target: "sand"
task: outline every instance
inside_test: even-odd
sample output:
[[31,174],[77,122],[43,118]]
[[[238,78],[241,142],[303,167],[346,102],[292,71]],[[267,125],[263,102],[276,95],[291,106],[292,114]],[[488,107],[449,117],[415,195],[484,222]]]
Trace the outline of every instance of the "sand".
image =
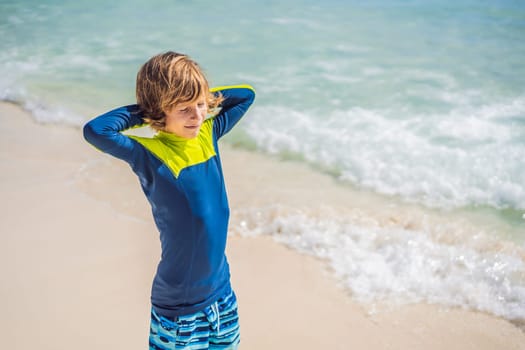
[[[149,319],[149,293],[159,254],[158,236],[146,201],[134,176],[126,164],[102,154],[83,141],[80,129],[63,126],[38,124],[18,106],[0,103],[0,139],[2,211],[0,249],[2,283],[0,291],[2,349],[146,349]],[[323,262],[291,250],[273,241],[271,237],[243,237],[233,231],[228,242],[227,252],[232,272],[232,282],[238,296],[242,334],[241,349],[525,349],[525,333],[508,321],[487,314],[423,304],[387,308],[371,313],[368,306],[359,304],[340,287]],[[307,168],[224,146],[222,154],[233,216],[232,221],[237,220],[235,210],[252,202],[282,200],[292,204],[305,202],[301,194],[301,176],[314,176],[320,185],[330,187],[331,178],[321,174],[309,174]],[[269,176],[280,180],[267,191],[267,196],[253,196]],[[263,173],[242,165],[254,159],[269,171]],[[357,193],[352,205],[359,206],[362,201]]]

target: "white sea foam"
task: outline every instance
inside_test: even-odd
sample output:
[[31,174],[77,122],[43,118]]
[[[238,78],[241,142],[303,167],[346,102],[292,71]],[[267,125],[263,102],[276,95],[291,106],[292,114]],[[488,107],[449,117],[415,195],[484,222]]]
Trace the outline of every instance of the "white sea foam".
[[368,47],[354,45],[347,43],[338,43],[340,44],[336,44],[332,49],[341,53],[347,54],[364,53],[370,51],[370,48]]
[[69,68],[69,69],[88,70],[94,70],[102,72],[107,72],[111,70],[110,66],[104,58],[98,57],[89,56],[80,54],[69,54],[61,57],[57,57],[54,63],[55,65]]
[[348,288],[356,299],[368,304],[373,303],[402,304],[424,302],[487,312],[510,320],[525,321],[525,252],[517,246],[503,246],[481,233],[463,232],[465,228],[448,223],[422,225],[418,229],[383,224],[373,219],[353,214],[345,216],[330,215],[325,212],[309,213],[276,206],[269,208],[236,212],[236,225],[233,230],[242,235],[267,235],[301,252],[313,255],[327,261],[344,287]]
[[245,129],[261,149],[271,153],[292,152],[312,163],[339,174],[340,178],[384,194],[399,195],[409,200],[421,201],[431,206],[452,207],[471,205],[487,205],[499,208],[525,209],[525,162],[525,150],[522,144],[525,133],[524,126],[508,120],[525,114],[523,99],[507,103],[489,105],[478,108],[467,107],[456,109],[447,114],[405,116],[401,119],[391,115],[392,111],[370,110],[359,108],[329,112],[318,116],[309,111],[303,112],[279,106],[256,108],[245,124]]
[[74,112],[66,108],[62,107],[49,107],[45,105],[41,104],[37,102],[27,101],[23,106],[26,110],[30,111],[37,121],[44,124],[63,124],[77,127],[81,125],[85,122],[85,117]]
[[307,27],[313,29],[317,29],[323,26],[313,20],[310,20],[302,18],[280,17],[274,17],[276,18],[271,18],[267,20],[270,23],[272,23],[280,25],[293,26],[298,25]]
[[85,117],[71,110],[61,106],[52,106],[40,101],[35,98],[30,96],[24,88],[7,88],[1,89],[0,85],[0,101],[10,102],[19,105],[30,113],[37,122],[45,124],[63,124],[77,127],[81,125],[85,122]]

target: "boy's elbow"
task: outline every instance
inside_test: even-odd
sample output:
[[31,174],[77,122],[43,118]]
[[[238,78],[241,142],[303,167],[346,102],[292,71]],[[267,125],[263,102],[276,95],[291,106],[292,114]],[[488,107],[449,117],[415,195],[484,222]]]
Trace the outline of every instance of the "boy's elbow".
[[100,138],[101,134],[100,130],[98,130],[93,121],[91,121],[84,125],[83,130],[83,136],[85,140],[89,143],[93,145],[95,145],[98,138]]
[[252,86],[248,85],[245,85],[244,88],[245,97],[244,97],[251,105],[255,99],[256,94],[255,90]]
[[85,124],[83,128],[83,136],[85,140],[91,143],[91,141],[95,133],[93,127],[90,122],[89,122]]
[[255,99],[256,94],[254,89],[251,87],[250,86],[249,93],[249,97],[251,102],[253,102]]

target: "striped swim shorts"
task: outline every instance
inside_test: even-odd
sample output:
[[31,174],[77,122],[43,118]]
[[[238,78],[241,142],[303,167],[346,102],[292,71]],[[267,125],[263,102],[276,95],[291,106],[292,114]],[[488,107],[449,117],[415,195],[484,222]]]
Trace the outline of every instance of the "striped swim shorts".
[[233,350],[237,349],[240,341],[240,337],[236,297],[233,291],[203,310],[193,314],[171,318],[158,315],[152,307],[151,312],[151,317],[149,343],[149,350],[177,350],[181,349],[190,350],[199,349]]

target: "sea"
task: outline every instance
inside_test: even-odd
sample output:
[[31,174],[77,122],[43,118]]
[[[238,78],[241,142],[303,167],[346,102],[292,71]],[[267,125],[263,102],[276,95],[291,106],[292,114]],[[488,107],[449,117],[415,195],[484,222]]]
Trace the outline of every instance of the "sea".
[[[418,213],[437,213],[444,219],[414,225],[378,224],[378,220],[350,215],[341,208],[331,208],[330,215],[272,208],[244,208],[238,229],[246,235],[269,235],[285,245],[327,261],[343,286],[355,299],[365,303],[409,303],[425,302],[489,313],[520,324],[525,323],[525,2],[517,0],[386,0],[356,1],[352,0],[208,1],[203,0],[21,1],[0,0],[0,100],[23,106],[39,123],[80,128],[87,120],[111,108],[133,102],[136,71],[151,55],[170,50],[186,53],[202,65],[212,85],[251,84],[257,92],[257,100],[246,117],[225,141],[233,146],[288,161],[301,163],[337,181],[344,196],[346,188],[396,203],[418,207]],[[454,223],[457,218],[471,223],[467,226]]]

